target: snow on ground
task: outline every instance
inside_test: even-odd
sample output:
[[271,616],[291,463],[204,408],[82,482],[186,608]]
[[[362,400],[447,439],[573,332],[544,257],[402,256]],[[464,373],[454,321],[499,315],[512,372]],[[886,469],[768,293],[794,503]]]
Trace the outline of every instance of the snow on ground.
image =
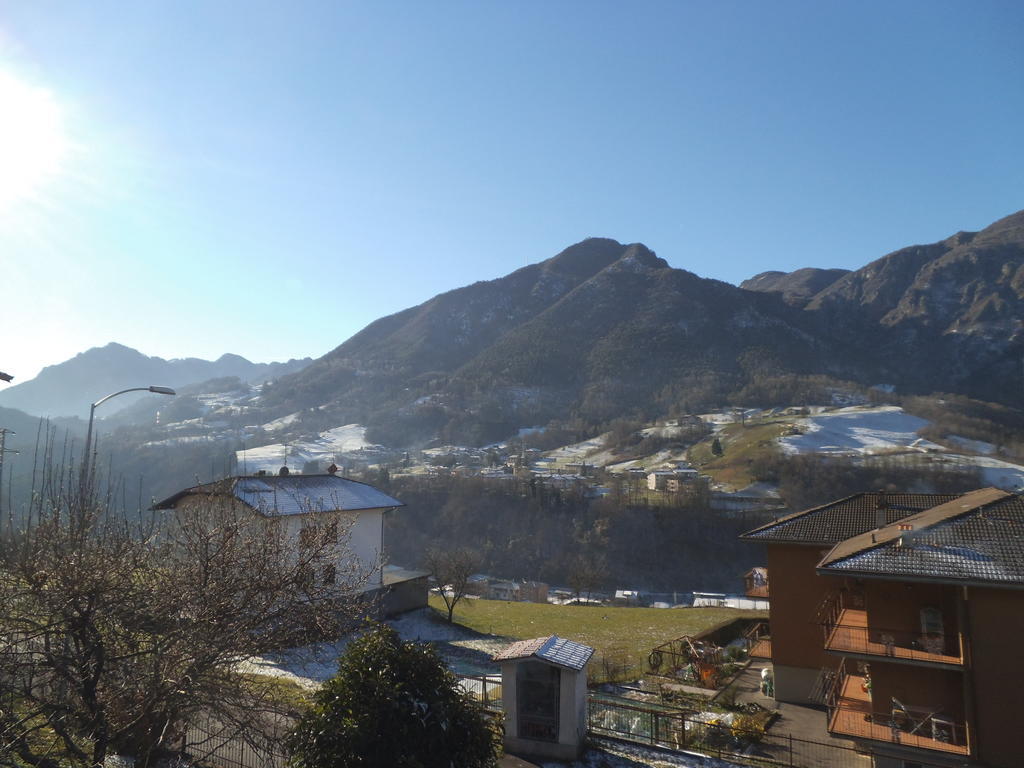
[[740,409],[703,414],[699,414],[699,417],[717,431],[727,424],[738,423],[744,420],[751,420],[767,413],[763,409],[753,408],[751,409]]
[[371,445],[365,438],[366,428],[358,424],[351,424],[334,428],[320,433],[320,438],[331,450],[341,453],[363,449]]
[[[907,413],[897,406],[866,407],[854,406],[798,418],[794,422],[805,434],[779,438],[782,449],[788,453],[813,453],[839,455],[878,456],[900,451],[927,454],[935,461],[955,466],[977,466],[981,473],[982,485],[998,487],[1006,490],[1019,490],[1024,488],[1024,467],[986,455],[965,455],[947,452],[946,448],[916,436],[918,431],[930,422]],[[982,454],[987,454],[995,450],[991,444],[952,437],[953,442]]]
[[161,440],[149,441],[143,444],[143,447],[174,446],[184,444],[210,442],[216,439],[210,435],[193,435],[191,436],[185,436],[166,438]]
[[[662,450],[651,455],[628,461],[605,465],[606,470],[613,473],[623,472],[634,467],[641,467],[647,470],[666,469],[674,469],[681,463],[686,463],[686,451],[676,451]],[[600,464],[599,459],[611,460],[610,453],[607,457],[602,453],[592,457],[595,464]]]
[[990,443],[966,438],[954,435],[949,435],[945,438],[959,448],[975,453],[987,455],[992,455],[995,451],[995,446]]
[[724,425],[733,423],[739,420],[735,414],[731,412],[718,412],[714,413],[699,414],[699,416],[704,422],[708,424],[716,431],[720,430]]
[[779,498],[778,486],[765,482],[757,482],[739,490],[737,494],[741,496],[746,496],[775,499]]
[[[438,620],[430,609],[420,609],[387,621],[403,639],[433,643],[455,672],[464,674],[497,673],[496,665],[490,664],[490,670],[463,670],[467,654],[486,659],[508,644],[509,640],[475,633],[463,627]],[[543,768],[738,768],[735,763],[690,752],[671,752],[603,739],[596,739],[581,760],[571,763],[540,763]],[[290,679],[310,691],[336,673],[337,662],[351,638],[346,638],[333,643],[324,643],[248,660],[237,665],[240,671]]]
[[286,446],[280,443],[250,448],[236,452],[237,461],[246,473],[252,473],[262,469],[275,472],[284,464],[286,449],[289,466],[299,468],[307,461],[334,461],[343,454],[359,450],[370,446],[365,437],[366,428],[358,424],[350,424],[321,432],[316,440],[291,443]]
[[641,434],[645,437],[671,438],[680,437],[686,431],[683,427],[675,426],[658,426],[641,429]]
[[917,432],[930,422],[906,413],[901,408],[894,406],[869,407],[853,406],[794,420],[804,434],[779,438],[782,449],[788,453],[806,453],[854,455],[870,455],[898,450],[941,451],[941,446],[918,437]]
[[294,423],[299,419],[301,412],[296,412],[261,425],[264,431],[276,431],[284,428]]
[[1024,467],[987,456],[971,456],[952,454],[947,454],[942,458],[958,465],[973,465],[978,467],[981,472],[983,486],[992,486],[1010,491],[1024,490]]
[[[452,669],[460,674],[495,674],[499,670],[489,660],[492,655],[508,644],[510,640],[478,634],[457,624],[450,624],[434,617],[432,609],[420,609],[386,621],[403,639],[433,644]],[[337,641],[290,649],[261,657],[250,658],[237,664],[239,671],[288,679],[307,689],[314,689],[336,673],[338,658],[353,637],[349,636]]]
[[609,435],[605,433],[594,438],[559,448],[545,453],[543,457],[545,464],[555,465],[585,461],[589,464],[599,464],[596,454],[602,451]]

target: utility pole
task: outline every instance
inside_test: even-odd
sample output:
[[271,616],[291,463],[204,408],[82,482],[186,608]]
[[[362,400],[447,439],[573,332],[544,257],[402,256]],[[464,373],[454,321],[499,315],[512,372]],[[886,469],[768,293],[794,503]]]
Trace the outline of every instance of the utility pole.
[[[5,453],[19,454],[18,450],[8,449],[5,447],[5,443],[7,434],[15,435],[15,431],[5,428],[0,428],[0,510],[2,510],[3,496],[3,466]],[[12,510],[8,510],[8,527],[9,533],[13,533],[13,514]]]

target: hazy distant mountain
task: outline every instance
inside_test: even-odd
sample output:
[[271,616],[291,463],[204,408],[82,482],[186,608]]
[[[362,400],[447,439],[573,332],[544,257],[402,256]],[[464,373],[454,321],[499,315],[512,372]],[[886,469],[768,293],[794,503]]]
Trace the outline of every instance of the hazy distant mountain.
[[643,245],[625,245],[609,239],[587,239],[546,260],[497,279],[460,288],[375,322],[299,373],[283,377],[265,392],[264,405],[276,415],[321,406],[324,419],[368,423],[382,440],[405,443],[435,435],[469,442],[495,439],[518,427],[576,418],[595,423],[621,416],[647,416],[715,404],[800,396],[796,377],[814,374],[872,384],[889,383],[904,391],[953,391],[1002,402],[1016,401],[1022,382],[1020,329],[1024,320],[1024,214],[1019,212],[976,234],[960,233],[938,244],[902,249],[856,271],[810,269],[758,275],[740,288],[672,268]]
[[[222,377],[237,377],[245,381],[260,382],[300,370],[311,362],[309,358],[281,363],[253,363],[238,355],[226,354],[214,361],[191,358],[166,360],[158,357],[149,357],[131,348],[115,343],[110,343],[103,347],[92,348],[64,362],[44,368],[35,378],[0,391],[0,405],[38,416],[88,416],[90,403],[112,392],[130,387],[156,385],[178,387]],[[127,395],[110,403],[109,414],[133,402],[133,395]]]

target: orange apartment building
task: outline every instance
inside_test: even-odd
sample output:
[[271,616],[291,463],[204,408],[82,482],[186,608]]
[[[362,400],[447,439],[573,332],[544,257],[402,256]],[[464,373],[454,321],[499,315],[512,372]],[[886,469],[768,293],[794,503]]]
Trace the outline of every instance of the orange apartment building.
[[[1024,675],[1014,654],[1024,636],[1024,499],[991,487],[952,498],[917,494],[861,495],[793,515],[744,535],[767,540],[772,588],[771,627],[777,698],[790,701],[820,697],[827,706],[827,728],[832,734],[856,740],[872,753],[877,768],[916,768],[922,766],[986,766],[1004,768],[1024,766],[1024,738],[1016,731],[1024,705]],[[774,526],[803,526],[809,539],[817,523],[843,509],[862,526],[864,509],[873,498],[879,524],[844,538],[828,549],[766,539]],[[820,662],[823,674],[811,676],[809,664]],[[924,510],[910,510],[933,500]]]
[[767,566],[771,597],[771,654],[774,670],[776,700],[797,703],[822,702],[827,676],[822,675],[822,669],[835,669],[839,661],[822,648],[820,628],[812,624],[823,602],[842,585],[833,577],[815,575],[816,566],[835,545],[851,537],[900,520],[908,516],[953,499],[955,495],[863,493],[786,516],[744,534],[742,538],[765,543],[767,552]]

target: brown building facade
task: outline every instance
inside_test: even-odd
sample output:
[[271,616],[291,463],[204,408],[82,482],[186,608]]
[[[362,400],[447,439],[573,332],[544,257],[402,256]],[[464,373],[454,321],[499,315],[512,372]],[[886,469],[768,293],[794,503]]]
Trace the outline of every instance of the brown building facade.
[[815,624],[819,612],[830,596],[843,586],[835,578],[815,575],[816,564],[839,542],[952,499],[954,495],[862,493],[824,505],[788,515],[744,534],[743,538],[764,543],[766,547],[768,576],[771,586],[771,643],[775,682],[775,695],[778,700],[796,703],[822,703],[830,676],[822,671],[834,670],[838,661],[822,648],[820,629]]
[[[1018,496],[990,488],[966,494],[841,540],[807,569],[811,557],[794,545],[769,544],[769,565],[772,581],[772,645],[778,698],[799,694],[809,675],[810,660],[824,664],[815,684],[827,707],[829,732],[857,741],[873,754],[877,768],[909,768],[913,766],[985,766],[1001,768],[1024,765],[1024,746],[1017,723],[1024,708],[1024,676],[1012,653],[1024,631],[1024,501]],[[825,595],[811,622],[793,624],[812,601],[809,595]],[[782,568],[786,592],[772,568]],[[793,573],[798,567],[804,571],[802,584]]]

